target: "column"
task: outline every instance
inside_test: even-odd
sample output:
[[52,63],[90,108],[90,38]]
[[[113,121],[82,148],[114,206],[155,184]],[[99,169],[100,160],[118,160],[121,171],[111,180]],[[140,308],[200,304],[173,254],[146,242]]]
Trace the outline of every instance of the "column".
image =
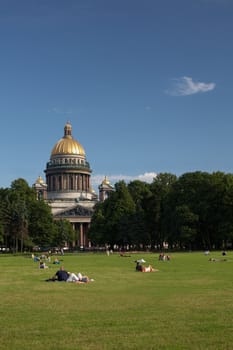
[[80,223],[80,247],[84,247],[84,240],[83,229],[83,225],[84,224]]
[[[72,248],[74,248],[76,244],[76,237],[74,237],[74,240],[72,242]],[[75,223],[72,223],[72,227],[74,232],[76,232],[76,227]],[[77,240],[78,242],[78,239]]]

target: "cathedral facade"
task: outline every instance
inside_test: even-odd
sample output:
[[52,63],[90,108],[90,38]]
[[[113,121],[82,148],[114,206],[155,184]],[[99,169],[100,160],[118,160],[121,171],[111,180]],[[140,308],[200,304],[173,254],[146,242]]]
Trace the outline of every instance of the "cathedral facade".
[[[50,206],[53,214],[54,220],[61,220],[66,219],[72,224],[75,235],[75,239],[72,246],[81,248],[90,247],[91,243],[88,238],[88,232],[94,207],[98,200],[98,196],[92,188],[91,183],[91,175],[92,171],[86,157],[85,151],[82,145],[72,137],[72,126],[68,121],[64,128],[64,135],[54,146],[51,152],[49,161],[47,162],[45,171],[46,182],[44,182],[40,175],[33,186],[37,193],[38,199],[44,198]],[[113,189],[106,177],[99,187],[99,201],[105,200]]]

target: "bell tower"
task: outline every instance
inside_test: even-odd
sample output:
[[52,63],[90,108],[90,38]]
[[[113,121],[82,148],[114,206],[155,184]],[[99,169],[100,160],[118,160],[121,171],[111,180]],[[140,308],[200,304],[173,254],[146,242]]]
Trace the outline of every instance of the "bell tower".
[[32,187],[35,189],[37,195],[37,199],[39,200],[43,199],[46,200],[47,198],[47,185],[44,181],[40,175],[35,182]]
[[105,176],[104,180],[102,182],[99,186],[98,189],[99,187],[99,198],[100,202],[102,202],[109,197],[110,193],[114,191],[114,188],[110,183],[106,176]]

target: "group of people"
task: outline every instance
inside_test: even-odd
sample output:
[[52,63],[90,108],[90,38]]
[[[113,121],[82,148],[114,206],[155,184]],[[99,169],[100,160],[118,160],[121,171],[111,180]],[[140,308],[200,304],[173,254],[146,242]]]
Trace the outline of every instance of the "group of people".
[[162,261],[170,261],[171,259],[172,258],[168,255],[163,254],[165,253],[160,253],[159,256],[159,260]]
[[[46,279],[47,282],[56,282],[54,281],[63,282],[72,282],[80,284],[82,283],[86,283],[95,281],[87,276],[83,276],[80,272],[78,274],[72,273],[74,272],[69,272],[64,269],[64,266],[61,266],[59,270],[55,273],[55,275],[50,278]],[[146,262],[144,259],[134,261],[136,262],[136,271],[143,272],[153,272],[160,271],[152,267],[152,265],[145,266],[142,264]],[[162,253],[159,256],[159,260],[170,260],[170,256],[167,256]],[[48,268],[44,261],[40,261],[39,266],[39,268]],[[52,262],[55,264],[60,263],[60,260],[59,263],[57,258],[57,261]]]
[[69,282],[82,283],[86,283],[94,281],[94,280],[89,278],[88,276],[84,276],[80,273],[76,274],[71,272],[67,272],[64,268],[64,266],[61,266],[59,270],[57,271],[53,277],[46,280],[48,282],[56,282],[54,281],[63,282]]
[[[136,271],[145,272],[152,272],[159,271],[151,266],[153,265],[145,266],[142,264],[146,262],[144,259],[140,259],[135,261],[136,265]],[[168,255],[163,254],[165,253],[160,253],[159,256],[158,260],[163,261],[170,261],[171,259],[172,258]]]
[[[48,268],[50,266],[46,265],[46,264],[45,260],[40,260],[42,259],[36,261],[39,261],[39,268],[42,269]],[[57,258],[51,263],[57,265],[61,264],[60,263],[60,260],[58,260]],[[49,262],[51,261],[49,260],[48,260]]]
[[[82,275],[80,272],[77,274],[70,272],[66,271],[62,265],[59,270],[55,273],[55,275],[50,278],[46,279],[46,281],[57,281],[61,282],[62,281],[69,282],[82,283],[86,283],[95,281],[87,276]],[[34,262],[38,262],[39,264],[39,269],[46,269],[50,267],[45,263],[48,262],[46,261],[51,262],[51,260],[50,256],[44,255],[42,255],[39,257],[32,254],[32,258]],[[62,260],[60,260],[56,257],[52,263],[52,264],[56,265],[60,265]]]

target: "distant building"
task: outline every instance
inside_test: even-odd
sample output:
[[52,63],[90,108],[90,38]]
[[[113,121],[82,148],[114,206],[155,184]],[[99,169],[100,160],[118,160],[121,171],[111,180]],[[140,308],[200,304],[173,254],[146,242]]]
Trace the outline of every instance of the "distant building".
[[89,164],[86,159],[86,155],[83,146],[72,137],[72,127],[68,121],[64,128],[64,135],[54,146],[51,152],[50,159],[47,163],[45,171],[46,177],[46,184],[40,176],[33,186],[36,190],[39,199],[42,195],[50,206],[55,220],[66,219],[71,222],[76,233],[76,237],[73,243],[73,247],[87,247],[91,244],[88,239],[88,231],[90,224],[94,206],[98,200],[97,195],[91,186],[91,169]]

